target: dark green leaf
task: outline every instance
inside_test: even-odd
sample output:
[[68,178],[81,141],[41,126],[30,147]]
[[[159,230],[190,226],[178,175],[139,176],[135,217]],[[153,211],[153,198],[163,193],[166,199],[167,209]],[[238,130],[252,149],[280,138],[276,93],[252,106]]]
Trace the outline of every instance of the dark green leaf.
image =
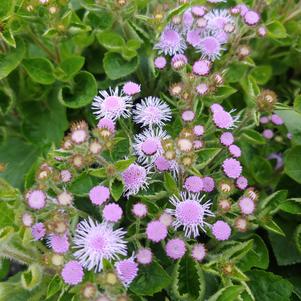
[[296,96],[296,97],[294,101],[294,110],[299,113],[301,114],[301,95],[300,95]]
[[297,182],[300,183],[301,183],[301,162],[300,158],[301,154],[301,146],[295,146],[287,151],[285,154],[284,160],[285,164],[285,171],[287,175],[288,175]]
[[62,289],[62,285],[63,285],[61,277],[60,277],[57,275],[55,275],[50,282],[47,289],[47,293],[46,297],[49,298],[56,294],[56,293]]
[[70,192],[71,192],[76,195],[81,196],[86,196],[91,189],[93,188],[94,184],[90,176],[84,173],[82,173],[79,177],[72,182],[69,187]]
[[251,70],[251,74],[258,84],[263,85],[267,83],[271,77],[272,75],[272,70],[271,66],[267,65],[263,65],[261,66],[257,66]]
[[263,145],[261,144],[266,144],[266,141],[262,135],[256,131],[251,129],[244,129],[242,133],[242,137],[246,139],[253,144],[258,144]]
[[179,193],[176,181],[175,180],[170,173],[164,173],[164,186],[166,189],[170,194],[177,194]]
[[279,205],[279,209],[285,212],[293,214],[297,214],[300,215],[301,213],[301,198],[291,198],[293,199],[289,199],[284,202],[283,202]]
[[110,182],[110,191],[112,196],[115,201],[118,201],[120,198],[123,192],[124,188],[124,186],[122,182],[116,179],[114,179],[114,180]]
[[200,162],[197,166],[198,169],[202,169],[205,167],[220,153],[221,149],[222,148],[205,148],[207,149],[203,149],[198,152],[198,162]]
[[85,61],[85,58],[81,56],[71,56],[64,60],[59,66],[63,72],[63,75],[59,76],[59,79],[62,80],[69,80],[79,72],[83,66]]

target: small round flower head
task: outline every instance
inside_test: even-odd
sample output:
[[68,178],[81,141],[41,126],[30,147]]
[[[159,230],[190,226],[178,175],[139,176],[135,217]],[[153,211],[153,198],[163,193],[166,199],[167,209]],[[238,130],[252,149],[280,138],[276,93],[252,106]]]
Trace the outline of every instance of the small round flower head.
[[221,56],[221,52],[223,49],[221,43],[218,38],[214,35],[210,34],[205,34],[198,45],[198,48],[199,50],[202,54],[202,58],[206,58],[212,61],[219,58]]
[[143,126],[152,126],[154,125],[161,126],[165,125],[165,123],[170,121],[172,116],[171,111],[168,105],[160,99],[156,97],[147,97],[140,102],[142,103],[137,104],[135,109],[133,111],[133,120],[137,123]]
[[68,170],[62,170],[60,173],[60,178],[63,183],[67,183],[71,181],[72,177],[72,175],[70,171]]
[[25,212],[22,216],[22,222],[25,227],[31,227],[34,221],[33,216],[29,213]]
[[89,197],[91,201],[94,205],[101,205],[105,202],[110,198],[110,193],[109,188],[108,188],[105,186],[99,185],[92,188],[89,193]]
[[181,34],[175,27],[171,26],[167,26],[163,31],[160,38],[159,42],[153,47],[158,50],[159,50],[159,53],[163,53],[163,54],[172,56],[176,54],[182,54],[186,48],[186,44]]
[[200,244],[195,244],[192,249],[191,254],[192,257],[196,260],[200,262],[205,258],[207,252],[204,244],[198,243]]
[[174,55],[171,61],[171,63],[172,67],[176,70],[179,70],[183,68],[188,62],[188,60],[186,56],[182,54],[178,54]]
[[166,57],[160,56],[156,58],[155,58],[154,62],[154,66],[158,69],[164,69],[167,63],[166,59],[164,58]]
[[147,207],[145,204],[141,203],[137,203],[133,205],[132,212],[136,217],[141,218],[145,217],[146,216],[148,212]]
[[260,26],[257,31],[259,36],[261,37],[265,37],[267,35],[267,31],[265,27],[264,26]]
[[101,129],[105,129],[109,130],[112,134],[115,132],[115,123],[112,119],[104,117],[100,119],[97,125],[97,127]]
[[229,225],[225,222],[220,220],[218,221],[216,221],[212,226],[212,233],[215,238],[220,241],[228,240],[231,234],[231,229]]
[[199,228],[205,232],[205,225],[209,224],[204,220],[208,216],[215,216],[209,209],[211,205],[210,200],[203,204],[201,203],[204,198],[199,196],[199,194],[195,194],[185,193],[181,192],[180,200],[177,196],[172,196],[170,199],[171,204],[174,205],[175,209],[168,209],[165,211],[175,217],[175,219],[172,224],[176,231],[179,227],[183,227],[184,232],[186,237],[195,237],[199,236]]
[[251,51],[250,47],[247,45],[242,45],[238,46],[237,50],[237,54],[239,58],[239,59],[243,59],[248,56],[250,55]]
[[170,161],[165,158],[163,157],[165,156],[159,156],[159,158],[158,156],[154,162],[154,164],[157,170],[161,172],[167,171],[171,168],[171,164]]
[[31,230],[32,235],[35,241],[40,240],[45,236],[46,232],[46,231],[45,227],[43,223],[37,223],[33,225],[31,229]]
[[219,199],[218,206],[218,207],[222,213],[224,213],[228,212],[231,208],[231,201],[228,199],[221,199],[220,201]]
[[109,261],[118,259],[120,255],[126,256],[127,252],[126,243],[124,239],[125,233],[122,229],[113,230],[112,225],[105,222],[101,223],[96,222],[89,218],[89,219],[81,221],[77,226],[74,238],[74,248],[78,250],[73,254],[75,258],[77,258],[84,268],[90,270],[94,269],[97,272],[101,271],[103,266],[103,258]]
[[191,9],[192,14],[197,17],[202,17],[206,14],[207,8],[204,6],[193,6]]
[[232,133],[230,132],[225,132],[220,136],[220,140],[221,144],[222,144],[226,146],[231,146],[229,145],[233,144],[234,140],[234,137]]
[[257,12],[250,10],[249,10],[245,13],[244,17],[244,21],[247,25],[252,26],[256,25],[259,22],[260,18],[259,14]]
[[47,245],[51,248],[52,248],[55,253],[62,254],[66,253],[69,249],[69,243],[67,234],[62,235],[50,234],[48,238]]
[[121,219],[122,215],[122,211],[121,207],[117,204],[113,203],[106,205],[103,210],[103,216],[106,221],[111,222],[117,222]]
[[242,4],[237,5],[236,7],[239,11],[240,15],[243,17],[249,10],[250,9],[246,6],[248,5]]
[[238,206],[239,204],[240,211],[241,209],[242,214],[248,215],[253,213],[255,209],[255,205],[253,200],[247,197],[242,197],[239,201]]
[[228,148],[230,153],[233,157],[238,158],[241,156],[241,151],[240,147],[236,146],[238,145],[233,144],[228,147],[230,148]]
[[214,124],[216,125],[216,127],[223,129],[229,129],[233,128],[234,124],[236,120],[232,117],[230,113],[223,110],[224,111],[215,111],[212,116]]
[[73,260],[71,261],[70,261],[66,264],[65,265],[61,273],[61,275],[65,283],[69,285],[76,285],[82,282],[84,276],[84,272],[82,267],[80,263],[74,260]]
[[76,122],[72,124],[71,128],[71,132],[70,137],[73,143],[80,144],[86,141],[88,137],[88,127],[86,123],[87,122],[82,121],[80,122]]
[[115,263],[115,267],[117,274],[118,277],[125,287],[128,287],[131,283],[136,277],[138,273],[138,264],[132,259],[134,258],[128,258],[130,259],[125,259],[117,262]]
[[203,142],[200,140],[194,140],[193,143],[194,149],[197,150],[201,149],[203,146]]
[[41,190],[32,190],[27,193],[26,197],[28,205],[30,208],[38,210],[44,208],[46,204],[46,197],[45,193]]
[[235,221],[234,225],[236,229],[240,232],[244,232],[246,231],[248,227],[248,223],[246,218],[242,217],[238,217]]
[[123,92],[120,93],[117,86],[114,91],[111,87],[108,92],[104,90],[99,91],[99,95],[94,97],[94,101],[92,103],[92,108],[97,119],[105,117],[110,119],[115,120],[121,117],[128,118],[131,114],[132,100],[130,96],[122,94]]
[[269,129],[265,129],[263,132],[263,137],[267,139],[272,139],[274,136],[274,132],[273,131]]
[[196,22],[196,26],[201,29],[202,29],[206,28],[208,21],[203,17],[201,17],[197,19]]
[[141,89],[139,84],[130,81],[126,83],[125,83],[123,87],[123,91],[126,95],[131,96],[135,95],[141,92]]
[[236,181],[236,186],[241,190],[243,190],[247,188],[248,184],[248,182],[247,178],[243,177],[245,176],[241,176],[237,178]]
[[210,108],[211,112],[214,113],[222,111],[224,111],[224,108],[219,104],[215,103],[211,105]]
[[209,29],[218,31],[219,30],[223,30],[224,26],[229,23],[234,23],[232,18],[227,9],[214,9],[212,10],[203,17],[207,20],[207,28]]
[[179,140],[178,138],[177,145],[180,151],[185,152],[190,152],[193,148],[193,141],[189,140],[191,139],[184,138],[180,138]]
[[183,14],[182,21],[184,29],[185,30],[186,28],[186,30],[190,28],[193,24],[194,20],[194,18],[192,14],[191,9],[186,10]]
[[193,132],[196,136],[202,136],[204,133],[204,127],[201,125],[196,125],[195,127],[194,125]]
[[173,217],[169,214],[165,212],[159,217],[159,221],[164,224],[164,225],[168,227],[172,224],[173,220]]
[[284,122],[282,118],[276,114],[274,114],[271,116],[271,120],[273,124],[278,125],[282,125]]
[[260,119],[260,123],[262,124],[266,124],[269,123],[270,120],[268,116],[262,116]]
[[184,187],[185,187],[187,191],[194,193],[198,193],[202,191],[203,187],[203,182],[201,178],[197,176],[190,176],[185,179]]
[[192,68],[195,75],[205,76],[209,74],[211,67],[210,61],[206,60],[199,60],[194,63]]
[[231,158],[227,158],[229,159],[224,160],[223,165],[222,163],[223,170],[227,177],[234,179],[236,179],[240,176],[242,171],[242,167],[239,161],[235,159]]
[[153,255],[151,250],[147,248],[142,248],[138,250],[136,256],[137,262],[140,264],[146,265],[151,263]]
[[188,122],[192,121],[195,117],[195,113],[194,112],[190,110],[187,110],[183,112],[181,116],[183,121]]
[[128,198],[131,195],[137,194],[138,193],[140,189],[146,189],[144,188],[148,185],[147,182],[147,170],[143,167],[135,163],[133,163],[121,174],[125,187],[125,194]]
[[162,140],[169,138],[166,132],[160,128],[151,128],[145,129],[142,133],[135,135],[134,140],[133,147],[138,157],[138,162],[148,165],[153,163],[158,156],[162,155],[163,149],[161,143]]
[[201,29],[195,29],[188,31],[186,37],[187,42],[194,47],[198,46],[201,41]]
[[213,191],[215,187],[215,183],[212,177],[207,176],[202,179],[203,185],[203,191],[208,192],[208,193]]
[[175,239],[169,240],[166,245],[165,249],[167,256],[175,260],[182,258],[185,254],[186,250],[186,247],[184,241],[181,239],[177,238]]
[[58,195],[57,196],[58,203],[63,206],[67,206],[72,204],[73,200],[73,195],[71,193],[67,191],[64,191],[62,192]]
[[165,239],[168,233],[166,225],[165,225],[158,220],[154,221],[152,221],[147,224],[146,233],[147,239],[152,241],[153,242],[157,243]]
[[98,141],[92,141],[89,146],[89,150],[92,154],[96,155],[100,153],[103,147],[102,146]]
[[196,90],[198,94],[202,96],[207,94],[209,91],[209,86],[205,83],[200,83],[200,84],[196,86]]

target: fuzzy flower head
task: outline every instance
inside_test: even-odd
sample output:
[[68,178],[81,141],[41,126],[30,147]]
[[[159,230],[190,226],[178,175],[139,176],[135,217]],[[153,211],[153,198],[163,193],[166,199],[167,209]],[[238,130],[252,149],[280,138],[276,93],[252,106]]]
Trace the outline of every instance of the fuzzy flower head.
[[123,87],[123,91],[126,95],[131,96],[132,96],[139,93],[141,90],[140,85],[136,83],[130,81],[126,83],[125,83]]
[[65,265],[61,273],[61,275],[65,283],[71,285],[76,285],[82,282],[84,276],[84,272],[82,267],[80,263],[74,260],[73,260],[71,261],[70,261],[66,264]]
[[44,208],[46,204],[46,197],[45,193],[41,190],[32,190],[27,193],[26,197],[28,205],[30,208],[38,210]]
[[203,186],[203,191],[208,192],[208,193],[213,191],[215,187],[215,183],[213,178],[208,176],[204,176],[206,177],[202,178]]
[[195,113],[191,110],[185,110],[182,114],[181,116],[183,121],[188,122],[193,121],[193,120],[195,117]]
[[97,125],[97,127],[101,129],[105,129],[109,130],[112,134],[115,132],[115,123],[112,119],[104,117],[100,119]]
[[244,20],[247,25],[252,26],[256,25],[260,20],[260,16],[257,12],[250,10],[248,10],[244,15]]
[[216,126],[217,127],[221,129],[232,129],[234,126],[235,128],[235,123],[238,119],[238,117],[233,118],[231,115],[232,111],[228,112],[224,110],[217,110],[219,111],[214,111],[213,114],[212,118],[214,123]]
[[238,158],[241,156],[241,151],[240,147],[239,147],[236,145],[233,144],[228,147],[230,148],[228,148],[230,153],[233,157]]
[[121,117],[128,118],[131,114],[132,100],[130,96],[126,95],[119,91],[117,86],[114,91],[111,87],[108,92],[104,90],[100,91],[98,96],[94,97],[94,101],[92,103],[92,108],[97,119],[104,117],[109,118],[115,120]]
[[142,218],[146,216],[148,212],[147,206],[145,204],[141,203],[137,203],[133,205],[132,212],[136,217],[141,218]]
[[108,188],[105,186],[99,185],[92,188],[89,193],[89,197],[91,201],[94,205],[101,205],[105,202],[110,198],[110,193],[109,188]]
[[168,233],[167,228],[168,227],[161,222],[157,220],[156,221],[152,221],[148,223],[146,230],[146,234],[147,238],[148,239],[156,243],[160,242],[160,241],[165,239]]
[[229,13],[227,9],[214,9],[212,10],[204,16],[205,20],[207,20],[207,28],[213,30],[217,31],[219,30],[223,30],[224,26],[229,23],[234,23],[233,19]]
[[200,244],[195,244],[192,249],[191,254],[192,257],[196,260],[200,262],[203,260],[206,255],[206,249],[204,244],[198,243]]
[[159,53],[163,53],[163,54],[172,56],[176,54],[182,54],[186,48],[186,44],[181,34],[175,27],[168,25],[163,31],[160,38],[159,42],[155,45],[155,49],[159,50]]
[[154,66],[158,69],[164,69],[166,65],[167,62],[165,58],[166,57],[160,56],[156,58],[155,58],[154,62]]
[[138,264],[132,259],[134,258],[128,258],[130,259],[125,259],[117,262],[115,263],[115,267],[117,274],[118,277],[125,287],[128,287],[131,283],[136,277],[138,273]]
[[162,140],[169,138],[166,132],[160,128],[150,129],[146,129],[141,133],[135,136],[134,141],[133,147],[138,157],[138,162],[143,164],[148,165],[152,164],[156,158],[163,154],[163,149],[161,143]]
[[206,232],[205,228],[206,224],[208,226],[210,225],[204,220],[208,216],[215,216],[210,210],[211,202],[209,201],[201,203],[204,198],[199,196],[199,194],[195,194],[185,193],[182,192],[180,198],[173,196],[170,199],[171,204],[174,205],[175,209],[167,209],[166,211],[176,218],[175,219],[172,224],[176,231],[179,227],[183,227],[184,232],[186,237],[196,237],[200,235],[199,229]]
[[186,247],[184,241],[181,239],[177,238],[175,239],[169,240],[166,245],[165,251],[166,251],[167,256],[175,260],[182,258],[185,254],[186,250]]
[[125,187],[125,194],[128,198],[131,195],[137,194],[138,193],[140,189],[143,189],[147,187],[147,169],[135,163],[133,163],[121,174]]
[[239,202],[238,204],[240,209],[242,213],[243,214],[248,215],[253,213],[255,209],[255,204],[253,200],[247,197],[242,197]]
[[124,239],[125,231],[121,230],[122,229],[113,230],[112,225],[105,222],[100,224],[90,218],[79,223],[77,227],[74,239],[74,248],[78,250],[74,254],[75,258],[77,258],[83,267],[89,270],[93,269],[97,272],[101,271],[103,266],[103,258],[109,261],[118,259],[120,255],[127,256],[127,250],[126,243]]
[[204,59],[208,59],[212,61],[216,60],[216,59],[220,58],[221,54],[221,53],[224,49],[222,46],[221,40],[218,35],[213,34],[209,31],[210,32],[205,33],[201,39],[199,43],[197,48],[199,52],[201,52],[203,60]]
[[237,188],[241,189],[242,190],[246,189],[248,185],[248,181],[247,178],[246,178],[243,176],[239,176],[236,180],[236,184]]
[[220,142],[225,146],[230,146],[234,141],[234,137],[232,133],[230,132],[224,132],[220,137]]
[[150,264],[152,261],[152,259],[153,255],[151,250],[147,248],[142,248],[140,249],[139,249],[136,255],[137,262],[144,265]]
[[220,241],[228,240],[231,234],[231,229],[229,225],[225,222],[220,220],[218,221],[216,221],[212,226],[212,233],[215,238]]
[[178,54],[174,55],[171,61],[171,63],[172,67],[176,70],[179,70],[183,68],[188,62],[188,61],[187,57],[183,54]]
[[189,31],[188,30],[186,37],[187,42],[194,47],[198,46],[200,44],[201,40],[201,29],[194,29]]
[[241,175],[242,171],[242,167],[239,161],[235,159],[231,158],[229,158],[225,160],[222,165],[224,172],[228,178],[236,179]]
[[33,225],[31,229],[31,230],[32,235],[35,241],[40,240],[45,236],[46,232],[46,231],[45,227],[43,223],[37,223]]
[[62,254],[66,253],[69,249],[69,243],[67,234],[61,235],[54,234],[50,234],[48,238],[47,245],[51,248],[52,248],[55,253]]
[[185,187],[187,191],[194,193],[198,193],[202,191],[203,187],[203,183],[202,179],[198,176],[190,176],[185,179],[184,187]]
[[200,84],[196,86],[196,90],[199,95],[201,96],[206,95],[209,91],[209,86],[205,83],[200,83]]
[[171,111],[168,105],[160,99],[156,97],[147,97],[140,102],[142,103],[137,104],[133,112],[133,118],[136,124],[140,124],[143,126],[152,126],[154,125],[161,126],[165,125],[165,123],[170,121],[172,116]]
[[117,204],[113,203],[106,205],[103,210],[103,216],[106,221],[111,222],[118,222],[122,217],[122,211],[121,207]]
[[192,70],[193,68],[193,73],[197,75],[204,76],[208,75],[211,69],[211,65],[210,61],[206,60],[197,60],[193,65]]

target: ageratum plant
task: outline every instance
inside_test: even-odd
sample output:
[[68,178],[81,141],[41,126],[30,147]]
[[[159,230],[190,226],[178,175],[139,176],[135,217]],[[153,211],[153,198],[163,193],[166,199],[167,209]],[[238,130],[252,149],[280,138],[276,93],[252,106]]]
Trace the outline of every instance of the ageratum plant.
[[[6,15],[3,19],[3,50],[9,45],[18,48],[20,37],[14,35],[13,19],[30,15],[34,23],[24,33],[24,40],[29,39],[37,46],[47,54],[48,58],[26,58],[16,76],[13,72],[3,83],[5,93],[13,88],[12,78],[19,82],[24,77],[40,97],[47,97],[46,107],[54,101],[72,121],[62,140],[58,147],[46,137],[43,152],[26,173],[23,189],[14,188],[6,180],[12,182],[10,160],[2,160],[1,167],[4,177],[0,182],[0,195],[3,217],[0,221],[0,248],[1,266],[0,300],[89,300],[93,301],[192,300],[300,300],[300,277],[297,272],[301,261],[300,244],[300,165],[298,159],[300,153],[300,112],[298,95],[293,106],[290,98],[299,92],[293,75],[286,89],[295,91],[286,98],[276,84],[285,73],[273,69],[273,55],[282,55],[280,50],[290,47],[299,48],[289,40],[298,35],[294,18],[301,13],[300,4],[292,2],[268,6],[265,1],[251,1],[244,3],[217,0],[172,2],[160,4],[155,1],[108,1],[104,3],[85,1],[72,1],[68,10],[65,2],[54,2],[46,1],[1,5]],[[106,50],[101,68],[95,63],[85,65],[88,71],[79,71],[83,66],[83,62],[73,69],[80,57],[75,57],[68,63],[71,48],[88,61],[95,55],[95,37]],[[270,65],[266,66],[260,49],[263,42],[271,47]],[[41,60],[51,65],[52,71],[41,73]],[[57,124],[49,125],[46,120],[40,123],[50,134]],[[46,31],[42,19],[46,16],[53,22]],[[75,110],[88,104],[86,110],[66,112],[60,105]],[[44,92],[34,82],[49,86]],[[103,66],[107,78],[99,77]],[[280,11],[281,21],[276,20],[275,13]],[[17,112],[22,114],[22,106],[16,104]],[[6,137],[0,151],[7,149]],[[51,83],[41,82],[52,76]],[[9,124],[3,133],[13,129]],[[29,136],[37,137],[32,129]]]

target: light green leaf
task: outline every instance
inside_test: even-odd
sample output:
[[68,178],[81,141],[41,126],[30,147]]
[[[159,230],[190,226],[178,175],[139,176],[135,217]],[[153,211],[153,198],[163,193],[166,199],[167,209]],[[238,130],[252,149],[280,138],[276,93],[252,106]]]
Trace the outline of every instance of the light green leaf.
[[261,134],[254,130],[250,129],[244,129],[242,133],[242,138],[244,138],[253,144],[260,144],[258,145],[266,144],[266,140]]
[[258,84],[263,85],[267,83],[271,77],[272,75],[272,67],[268,65],[264,65],[260,66],[257,66],[251,70],[250,74],[251,74]]
[[118,201],[120,198],[123,192],[124,188],[124,186],[122,182],[116,179],[110,181],[110,191],[112,196],[115,201]]
[[100,44],[110,51],[117,51],[117,52],[121,51],[124,46],[125,46],[125,42],[122,36],[113,31],[102,31],[104,32],[99,32],[96,36]]
[[279,209],[283,211],[288,213],[301,215],[301,198],[291,198],[293,199],[289,199],[284,202],[283,202],[279,205]]
[[273,22],[269,24],[266,26],[268,31],[268,36],[275,39],[282,39],[287,37],[287,33],[285,27],[278,21],[273,21]]
[[131,164],[135,162],[136,158],[134,157],[132,157],[132,158],[124,160],[120,160],[118,161],[114,164],[116,169],[117,169],[117,171],[121,172],[128,168]]
[[294,110],[299,113],[301,114],[301,95],[300,95],[296,96],[296,97],[294,101]]
[[207,148],[205,149],[201,149],[198,153],[198,162],[200,162],[197,166],[198,169],[202,169],[212,162],[216,156],[220,153],[221,149],[222,148]]
[[59,66],[60,70],[64,71],[63,72],[63,74],[58,76],[59,79],[64,81],[69,80],[79,72],[83,66],[85,61],[85,58],[81,56],[71,56],[64,60]]
[[172,195],[173,194],[177,194],[179,193],[176,181],[175,180],[170,173],[164,173],[164,186],[168,192]]
[[301,145],[299,145],[292,148],[285,152],[284,160],[285,168],[285,173],[297,182],[301,184],[301,162],[300,158],[301,150]]
[[233,286],[228,286],[221,289],[208,299],[208,301],[231,301],[236,300],[239,295],[244,291],[244,287],[241,285],[231,285]]

